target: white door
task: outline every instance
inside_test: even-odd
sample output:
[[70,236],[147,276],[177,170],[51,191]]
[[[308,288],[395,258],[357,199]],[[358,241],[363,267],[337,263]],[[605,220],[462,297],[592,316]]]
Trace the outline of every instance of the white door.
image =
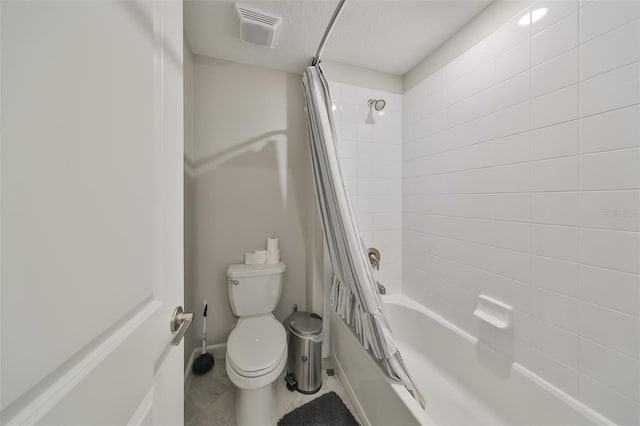
[[171,346],[170,314],[183,300],[182,249],[182,101],[182,4],[178,1],[0,1],[1,30],[0,75],[1,228],[0,424],[114,425],[129,424],[183,424],[183,346]]

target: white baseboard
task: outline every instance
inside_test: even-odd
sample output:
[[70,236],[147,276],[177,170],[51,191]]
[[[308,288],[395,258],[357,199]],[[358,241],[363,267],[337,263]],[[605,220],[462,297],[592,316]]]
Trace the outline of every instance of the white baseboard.
[[[186,398],[187,393],[193,377],[192,370],[193,363],[196,358],[201,352],[201,346],[193,350],[189,358],[184,374],[184,397]],[[224,360],[226,356],[226,347],[227,345],[225,341],[224,343],[209,345],[206,348],[207,352],[211,353],[215,360]]]

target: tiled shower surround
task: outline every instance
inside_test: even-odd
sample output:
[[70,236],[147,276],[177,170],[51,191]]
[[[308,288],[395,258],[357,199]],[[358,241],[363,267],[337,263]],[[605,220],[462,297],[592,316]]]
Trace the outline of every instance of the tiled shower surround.
[[[517,363],[618,424],[640,424],[640,62],[640,1],[538,1],[401,96],[337,83],[331,83],[341,162],[365,243],[382,249],[383,259],[379,280],[395,291],[401,291],[480,340],[478,345],[504,360]],[[497,331],[472,316],[480,293],[497,299],[514,307],[513,329]],[[387,99],[386,115],[374,115],[376,125],[366,124],[369,97]]]
[[[351,198],[365,247],[377,247],[381,254],[380,270],[375,273],[378,281],[387,287],[388,292],[400,291],[402,275],[401,255],[402,217],[402,95],[339,83],[331,82],[330,88],[334,110],[334,117],[338,141],[339,157],[343,173]],[[375,124],[367,123],[370,109],[367,103],[369,99],[385,99],[386,105],[380,113],[372,109],[371,116]]]
[[[528,16],[523,12],[404,94],[403,195],[403,292],[427,306],[489,346],[619,424],[640,424],[640,275],[640,45],[640,2],[634,1],[551,1],[534,3],[529,9],[534,17],[545,15],[530,25]],[[491,296],[514,307],[514,327],[508,332],[495,331],[472,316],[479,293]]]

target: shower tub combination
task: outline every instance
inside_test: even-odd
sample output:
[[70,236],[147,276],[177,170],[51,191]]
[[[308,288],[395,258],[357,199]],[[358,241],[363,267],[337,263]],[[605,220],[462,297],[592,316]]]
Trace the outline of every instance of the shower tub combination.
[[601,425],[612,423],[580,402],[554,387],[525,368],[488,348],[472,336],[403,294],[383,296],[384,307],[398,346],[410,372],[427,399],[427,407],[424,411],[402,385],[391,382],[363,348],[350,328],[332,311],[330,321],[332,351],[340,377],[356,406],[362,419],[368,424],[379,425]]

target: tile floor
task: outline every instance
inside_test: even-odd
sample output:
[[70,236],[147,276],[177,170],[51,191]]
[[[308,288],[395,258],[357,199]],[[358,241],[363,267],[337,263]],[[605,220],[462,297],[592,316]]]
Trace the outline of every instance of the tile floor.
[[[185,397],[185,426],[236,426],[235,411],[235,403],[236,389],[227,376],[225,369],[225,360],[216,358],[213,370],[202,376],[194,376]],[[291,392],[287,390],[284,380],[284,374],[277,380],[278,418],[298,407],[323,394],[333,391],[340,396],[359,423],[362,423],[338,376],[326,376],[326,368],[332,368],[331,361],[327,360],[323,365],[323,380],[321,389],[318,393],[311,395],[305,395],[298,392]]]

